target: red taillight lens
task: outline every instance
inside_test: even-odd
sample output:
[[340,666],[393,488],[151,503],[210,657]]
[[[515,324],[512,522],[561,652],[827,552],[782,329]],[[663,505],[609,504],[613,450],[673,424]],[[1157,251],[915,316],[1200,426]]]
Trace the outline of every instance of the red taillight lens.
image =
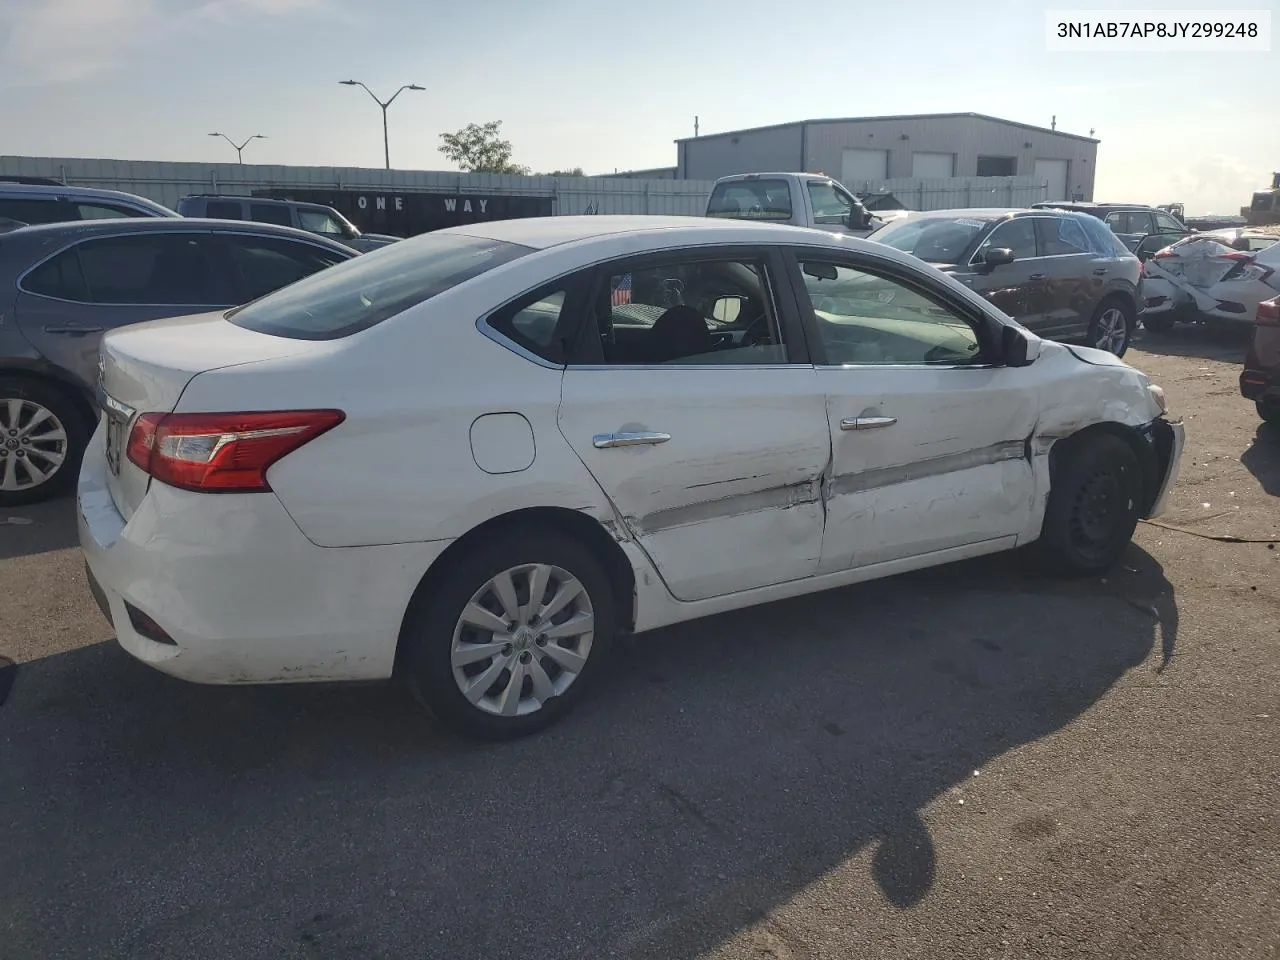
[[127,459],[156,479],[177,488],[205,492],[257,492],[270,491],[265,474],[273,463],[345,420],[344,412],[336,410],[310,410],[233,413],[167,414],[147,413],[138,418],[127,442]]
[[1255,324],[1261,326],[1280,327],[1280,298],[1274,298],[1259,304],[1255,319]]

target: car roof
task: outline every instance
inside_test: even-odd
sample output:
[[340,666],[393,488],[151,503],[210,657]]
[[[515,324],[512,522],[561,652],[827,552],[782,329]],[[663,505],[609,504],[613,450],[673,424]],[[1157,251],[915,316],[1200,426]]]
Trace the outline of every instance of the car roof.
[[831,232],[799,227],[788,224],[712,217],[646,215],[582,215],[487,221],[446,228],[435,233],[456,234],[517,244],[538,249],[594,238],[628,233],[666,231],[700,242],[708,241],[710,233],[719,232],[724,242],[797,243],[835,236]]
[[[1045,208],[998,207],[1000,208],[961,208],[919,211],[911,211],[906,219],[916,220],[925,219],[967,219],[992,221],[1004,218],[1038,215],[1048,215],[1050,211]],[[1068,210],[1059,210],[1055,209],[1057,213],[1084,216],[1076,211]]]
[[344,245],[311,233],[290,227],[251,221],[224,220],[218,219],[177,217],[173,218],[135,218],[97,219],[89,221],[73,221],[25,226],[0,235],[5,240],[37,240],[76,239],[102,234],[116,235],[134,233],[179,232],[201,231],[271,235],[318,243],[332,250],[352,254],[356,252]]
[[87,199],[115,200],[138,203],[168,209],[150,199],[134,194],[101,188],[56,184],[31,184],[6,181],[0,174],[0,192],[12,195],[47,196],[71,196]]

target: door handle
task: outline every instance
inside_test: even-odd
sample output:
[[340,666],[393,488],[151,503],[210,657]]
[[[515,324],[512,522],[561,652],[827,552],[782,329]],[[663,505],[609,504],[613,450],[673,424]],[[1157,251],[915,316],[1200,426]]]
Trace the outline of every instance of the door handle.
[[1107,268],[1103,267],[1104,268],[1097,268],[1092,271],[1093,275],[1101,276],[1105,275],[1109,272]]
[[872,417],[847,418],[842,420],[840,426],[842,430],[861,430],[882,428],[890,426],[897,422],[897,418],[893,417],[876,416]]
[[103,332],[103,327],[97,326],[43,326],[44,333],[55,334],[82,335]]
[[593,446],[600,449],[637,445],[650,445],[663,443],[672,439],[670,434],[659,432],[625,432],[623,433],[610,433],[598,434],[593,437]]
[[1045,279],[1046,275],[1045,273],[1034,273],[1029,275],[1029,279],[1034,280],[1038,280]]

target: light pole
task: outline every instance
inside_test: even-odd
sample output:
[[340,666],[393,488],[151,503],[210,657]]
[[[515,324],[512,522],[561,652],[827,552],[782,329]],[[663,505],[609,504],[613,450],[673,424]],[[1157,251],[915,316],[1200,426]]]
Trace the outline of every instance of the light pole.
[[381,108],[384,128],[384,157],[386,169],[390,169],[389,154],[389,144],[387,128],[387,109],[403,90],[424,91],[424,87],[414,84],[403,85],[385,102],[381,100],[362,82],[355,80],[344,80],[339,83],[345,85],[362,87]]
[[249,142],[256,139],[268,139],[263,135],[254,135],[248,138],[240,144],[236,144],[232,139],[221,133],[217,132],[213,132],[208,135],[212,137],[219,137],[226,140],[237,151],[238,163],[243,164],[242,155],[242,151]]

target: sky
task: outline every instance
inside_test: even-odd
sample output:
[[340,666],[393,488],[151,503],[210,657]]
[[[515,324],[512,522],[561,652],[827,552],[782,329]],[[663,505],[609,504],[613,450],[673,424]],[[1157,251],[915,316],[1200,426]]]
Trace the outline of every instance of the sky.
[[[517,161],[538,171],[581,166],[588,174],[675,164],[675,138],[692,135],[695,114],[704,134],[808,118],[972,111],[1047,127],[1056,114],[1058,129],[1099,138],[1095,198],[1154,203],[1185,202],[1189,213],[1234,213],[1280,169],[1280,43],[1267,53],[1047,52],[1045,11],[1067,5],[1027,0],[856,2],[798,8],[773,0],[647,0],[646,4],[582,0],[477,0],[462,4],[429,0],[0,0],[0,154],[212,162],[235,159],[231,146],[207,134],[219,130],[238,140],[264,133],[244,150],[245,162],[381,167],[381,110],[361,89],[338,85],[348,78],[362,81],[384,98],[408,82],[427,89],[403,93],[389,110],[391,165],[411,169],[454,170],[439,151],[439,134],[475,122],[501,120]],[[1129,0],[1126,6],[1161,12],[1198,8],[1194,2]],[[1233,7],[1269,10],[1280,27],[1280,0],[1233,0]]]

